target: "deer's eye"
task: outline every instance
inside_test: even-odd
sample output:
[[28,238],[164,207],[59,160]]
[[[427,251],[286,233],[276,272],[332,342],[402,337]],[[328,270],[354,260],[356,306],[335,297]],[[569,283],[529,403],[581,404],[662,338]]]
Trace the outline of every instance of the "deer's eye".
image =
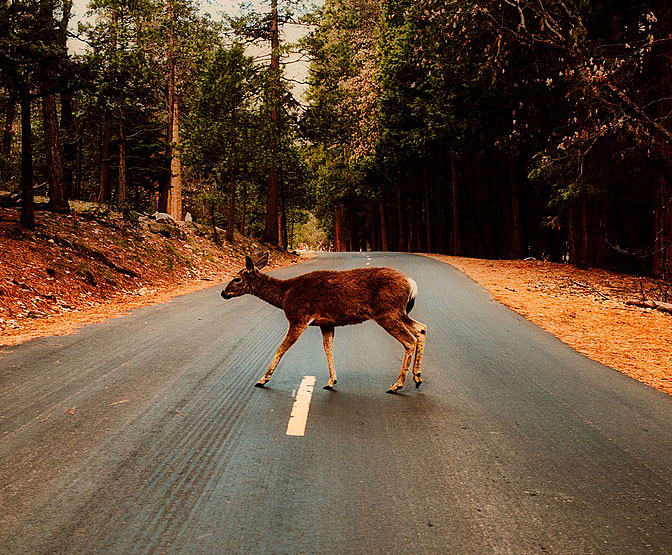
[[234,278],[233,281],[235,283],[241,282],[242,281],[241,278],[237,277],[238,278]]

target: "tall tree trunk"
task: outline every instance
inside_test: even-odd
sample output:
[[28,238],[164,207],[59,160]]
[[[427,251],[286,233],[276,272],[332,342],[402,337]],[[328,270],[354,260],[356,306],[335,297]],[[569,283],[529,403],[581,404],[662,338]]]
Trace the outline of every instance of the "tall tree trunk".
[[475,192],[472,205],[472,211],[475,225],[480,244],[477,256],[485,258],[497,258],[492,245],[491,220],[489,207],[490,201],[488,175],[488,161],[484,153],[480,152],[472,156],[474,182],[472,185]]
[[384,197],[384,192],[383,197],[379,202],[380,232],[381,230],[381,243],[382,251],[388,251],[388,240],[387,234],[388,232],[386,222],[385,206]]
[[586,195],[581,195],[571,200],[569,208],[569,262],[581,268],[588,267],[588,241]]
[[33,230],[35,226],[34,214],[33,195],[32,144],[31,111],[31,102],[29,92],[27,88],[20,91],[22,143],[21,182],[22,196],[20,222],[22,226]]
[[290,223],[288,233],[288,245],[295,246],[294,236],[295,222],[295,217],[291,217],[293,218],[290,218]]
[[[65,194],[65,199],[71,199],[73,192],[73,175],[76,156],[76,144],[73,138],[74,119],[72,101],[72,93],[68,92],[60,95],[61,105],[61,139],[63,151],[63,171]],[[60,32],[61,46],[67,52],[68,27],[71,16],[73,3],[72,0],[64,0],[62,3],[62,17],[58,24]]]
[[127,170],[126,147],[126,131],[123,111],[119,121],[119,155],[118,178],[118,187],[117,204],[122,207],[126,202],[127,192]]
[[[167,137],[167,144],[165,154],[166,158],[165,163],[165,171],[163,172],[158,184],[158,192],[157,211],[164,213],[168,213],[169,209],[172,165],[172,147],[169,141],[172,141],[172,137]],[[170,134],[172,136],[172,125]]]
[[66,194],[61,152],[61,147],[59,135],[59,126],[55,94],[50,94],[43,97],[43,119],[45,138],[46,162],[47,162],[50,208],[57,211],[69,211],[69,206]]
[[372,251],[380,251],[379,230],[379,225],[378,227],[375,211],[375,204],[372,198],[369,202],[370,233],[370,247]]
[[356,252],[360,250],[359,233],[358,221],[357,216],[357,203],[355,199],[350,199],[348,207],[349,217],[350,239],[350,252]]
[[271,0],[271,26],[270,30],[271,40],[271,55],[270,72],[272,81],[271,88],[271,166],[268,179],[265,228],[263,237],[264,241],[273,245],[279,244],[278,226],[279,178],[278,155],[278,148],[280,113],[280,49],[278,19],[277,0]]
[[231,163],[229,175],[229,207],[228,220],[226,234],[226,238],[229,243],[233,244],[234,240],[235,216],[236,189],[235,180],[235,168]]
[[[658,173],[654,179],[654,252],[652,264],[653,274],[658,278],[668,280],[672,279],[672,185],[665,175]],[[661,41],[657,58],[659,82],[657,94],[659,99],[656,108],[656,117],[667,130],[672,130],[672,122],[669,117],[672,110],[672,45],[669,40]],[[672,158],[672,150],[668,144],[659,146],[657,155],[663,163],[669,165]],[[671,24],[669,17],[661,18],[658,32],[669,37]],[[668,0],[664,0],[660,3],[661,12],[668,14],[672,3]]]
[[110,144],[110,140],[112,128],[112,119],[109,110],[105,109],[103,118],[99,165],[99,185],[98,202],[102,204],[111,202],[111,191],[109,171]]
[[172,122],[172,142],[171,157],[170,188],[169,194],[170,196],[170,213],[175,220],[181,221],[183,218],[183,211],[181,162],[178,151],[176,147],[179,143],[179,106],[177,96],[175,93],[175,86],[173,81],[173,99]]
[[167,0],[166,4],[168,23],[167,78],[167,89],[166,112],[167,117],[166,128],[165,172],[160,180],[159,186],[158,211],[173,215],[173,204],[171,190],[173,183],[173,148],[174,138],[175,92],[175,18],[173,0]]
[[447,253],[445,238],[446,232],[445,207],[445,198],[449,187],[444,187],[443,178],[444,173],[438,168],[438,162],[435,157],[432,157],[431,174],[433,178],[431,182],[433,185],[433,190],[435,201],[433,202],[434,214],[433,220],[434,224],[434,246],[435,252],[442,253]]
[[[415,227],[416,231],[414,252],[422,252],[426,251],[426,244],[424,240],[423,209],[423,199],[422,201],[423,193],[422,188],[419,183],[417,185],[412,188],[414,203],[415,203],[414,210]],[[421,178],[419,174],[417,178],[419,182]]]
[[655,234],[653,264],[653,274],[658,278],[669,281],[672,277],[672,187],[664,176],[658,175],[655,179],[655,206],[654,210],[655,224]]
[[524,255],[525,249],[523,237],[524,233],[523,226],[523,220],[521,214],[521,210],[522,196],[519,181],[519,174],[517,170],[517,163],[512,157],[508,161],[504,160],[506,171],[505,173],[508,177],[508,183],[504,182],[504,187],[508,184],[511,212],[509,230],[510,228],[509,244],[507,256],[513,259],[521,259]]
[[425,246],[427,252],[432,252],[432,228],[430,214],[431,216],[430,193],[430,178],[429,174],[428,161],[424,161],[423,164],[424,197],[424,212],[425,220],[426,242]]
[[450,198],[451,215],[450,232],[451,254],[459,256],[463,253],[460,229],[460,222],[459,217],[461,212],[460,207],[459,185],[456,160],[454,154],[451,158],[451,175]]
[[61,134],[63,147],[64,159],[63,171],[65,184],[66,198],[73,199],[73,179],[77,153],[77,142],[73,136],[74,134],[75,120],[73,110],[72,93],[65,93],[61,95]]
[[75,178],[74,189],[73,194],[73,198],[77,199],[81,199],[81,188],[83,165],[83,133],[80,125],[79,136],[77,144],[77,170]]
[[402,197],[401,184],[396,188],[396,200],[397,218],[398,234],[397,249],[402,252],[408,251],[408,246],[404,212],[405,203]]
[[335,205],[334,209],[333,218],[334,246],[334,250],[337,252],[345,252],[346,248],[344,234],[344,207],[341,203]]

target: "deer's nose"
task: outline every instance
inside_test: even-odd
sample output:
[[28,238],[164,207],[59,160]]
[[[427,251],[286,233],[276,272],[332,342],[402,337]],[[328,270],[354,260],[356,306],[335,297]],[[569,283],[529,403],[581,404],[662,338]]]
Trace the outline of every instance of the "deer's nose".
[[222,289],[221,295],[224,299],[228,299],[232,298],[232,296],[225,292],[227,291],[223,290]]

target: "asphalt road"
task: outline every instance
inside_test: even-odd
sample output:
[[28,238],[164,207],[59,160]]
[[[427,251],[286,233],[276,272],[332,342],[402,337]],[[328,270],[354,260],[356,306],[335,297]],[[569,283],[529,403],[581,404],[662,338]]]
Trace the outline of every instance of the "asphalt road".
[[[216,287],[85,328],[72,336],[41,339],[0,351],[0,553],[452,553],[672,553],[672,398],[587,359],[491,299],[485,291],[451,267],[420,256],[373,253],[369,264],[397,267],[417,281],[420,292],[411,316],[429,325],[421,390],[415,391],[410,382],[398,396],[384,393],[397,376],[404,349],[373,322],[336,330],[334,356],[339,379],[336,392],[320,389],[329,376],[319,328],[309,328],[283,359],[267,389],[253,388],[287,329],[282,312],[251,296],[225,301]],[[296,392],[305,375],[317,377],[304,437],[285,435]],[[343,269],[367,265],[367,254],[330,254],[273,274],[286,277],[315,269]]]

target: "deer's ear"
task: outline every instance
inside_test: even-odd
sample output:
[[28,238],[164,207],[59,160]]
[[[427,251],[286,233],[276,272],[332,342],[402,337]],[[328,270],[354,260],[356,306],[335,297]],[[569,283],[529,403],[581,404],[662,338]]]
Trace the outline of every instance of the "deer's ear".
[[269,251],[267,251],[262,254],[258,256],[255,262],[255,265],[257,269],[261,269],[265,267],[267,264],[269,260]]
[[253,271],[255,268],[254,263],[251,258],[252,257],[246,256],[246,269],[249,271]]

